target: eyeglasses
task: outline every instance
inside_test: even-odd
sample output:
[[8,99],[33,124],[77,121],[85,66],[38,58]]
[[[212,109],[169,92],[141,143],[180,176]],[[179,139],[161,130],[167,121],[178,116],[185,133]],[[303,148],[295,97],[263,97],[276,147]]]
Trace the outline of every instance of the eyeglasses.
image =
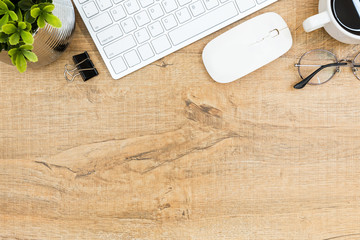
[[323,84],[327,82],[334,77],[336,73],[340,72],[340,67],[345,66],[351,67],[354,74],[357,79],[360,80],[360,73],[358,76],[358,68],[360,68],[360,53],[357,54],[353,60],[343,59],[338,61],[336,55],[329,51],[321,49],[317,49],[304,53],[295,66],[298,67],[298,71],[300,76],[302,80],[293,87],[296,89],[300,89],[304,88],[307,84],[314,85],[318,85]]

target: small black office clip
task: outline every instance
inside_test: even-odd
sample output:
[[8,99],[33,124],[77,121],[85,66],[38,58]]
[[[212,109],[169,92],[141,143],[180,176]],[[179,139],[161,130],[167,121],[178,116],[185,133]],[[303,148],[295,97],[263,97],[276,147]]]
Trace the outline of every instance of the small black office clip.
[[86,52],[73,56],[73,60],[75,65],[66,64],[65,67],[64,76],[67,81],[72,82],[79,74],[82,78],[84,82],[98,75],[98,72],[90,58],[87,52],[85,51]]

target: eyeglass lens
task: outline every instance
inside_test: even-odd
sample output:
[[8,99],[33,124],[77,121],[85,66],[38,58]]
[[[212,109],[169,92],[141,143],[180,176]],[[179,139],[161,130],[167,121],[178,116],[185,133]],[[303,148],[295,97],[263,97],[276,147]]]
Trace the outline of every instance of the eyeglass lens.
[[356,76],[359,81],[360,79],[360,75],[359,70],[360,72],[360,67],[356,67],[360,65],[360,53],[356,55],[353,61],[353,66],[354,64],[353,71],[354,75]]
[[[316,49],[308,52],[304,54],[301,58],[299,62],[299,73],[302,79],[306,78],[320,67],[331,63],[336,63],[337,59],[335,55],[328,51],[320,49]],[[338,68],[335,66],[333,67],[329,67],[324,69],[319,72],[310,80],[309,84],[317,85],[322,84],[330,80],[335,74]],[[358,59],[360,63],[360,56]]]

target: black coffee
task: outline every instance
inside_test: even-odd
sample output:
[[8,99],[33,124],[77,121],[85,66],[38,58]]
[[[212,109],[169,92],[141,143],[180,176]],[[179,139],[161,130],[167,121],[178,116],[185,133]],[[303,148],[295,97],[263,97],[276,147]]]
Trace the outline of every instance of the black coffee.
[[335,17],[338,23],[346,30],[354,34],[359,35],[360,35],[360,0],[332,0],[332,10]]

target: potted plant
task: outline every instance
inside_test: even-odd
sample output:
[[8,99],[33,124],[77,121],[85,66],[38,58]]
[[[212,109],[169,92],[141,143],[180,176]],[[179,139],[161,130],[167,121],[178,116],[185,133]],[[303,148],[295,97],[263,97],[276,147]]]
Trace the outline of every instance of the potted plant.
[[11,63],[16,66],[19,72],[23,72],[26,71],[28,62],[37,62],[38,60],[37,54],[33,52],[34,37],[38,31],[46,26],[47,24],[54,28],[60,28],[62,24],[59,18],[52,13],[55,7],[52,0],[20,0],[16,1],[4,0],[0,0],[0,51],[6,51],[11,60]]

